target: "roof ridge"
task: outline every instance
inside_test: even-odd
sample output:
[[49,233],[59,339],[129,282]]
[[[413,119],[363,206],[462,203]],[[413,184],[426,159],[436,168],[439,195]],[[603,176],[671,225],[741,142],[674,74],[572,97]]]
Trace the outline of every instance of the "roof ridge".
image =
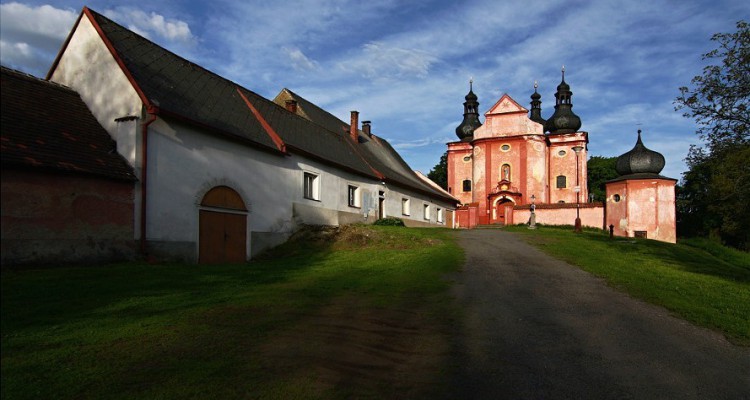
[[38,77],[26,72],[0,65],[3,73],[7,73],[15,75],[19,78],[24,79],[35,81],[40,83],[49,85],[52,88],[69,91],[74,93],[78,95],[77,91],[63,84]]

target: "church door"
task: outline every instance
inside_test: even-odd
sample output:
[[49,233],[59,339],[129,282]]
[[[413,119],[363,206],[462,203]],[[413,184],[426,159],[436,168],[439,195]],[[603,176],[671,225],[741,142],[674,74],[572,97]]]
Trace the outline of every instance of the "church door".
[[495,224],[506,225],[505,209],[507,205],[511,205],[514,203],[510,200],[506,199],[502,199],[497,202],[493,211],[495,218],[493,222]]
[[227,186],[219,186],[212,189],[205,195],[201,204],[202,208],[199,212],[199,263],[213,264],[218,263],[240,263],[246,261],[247,217],[247,211],[244,202],[237,192]]

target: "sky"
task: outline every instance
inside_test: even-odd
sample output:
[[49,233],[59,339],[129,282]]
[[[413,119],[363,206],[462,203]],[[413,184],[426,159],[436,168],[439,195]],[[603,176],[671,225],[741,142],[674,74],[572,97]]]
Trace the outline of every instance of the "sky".
[[483,114],[506,93],[528,109],[535,80],[542,96],[542,116],[548,118],[554,111],[554,96],[564,64],[566,82],[571,85],[573,110],[582,120],[581,130],[589,132],[589,155],[612,157],[625,153],[635,145],[638,129],[642,129],[645,146],[664,155],[667,163],[661,175],[679,179],[686,168],[684,159],[691,144],[700,144],[695,122],[674,109],[674,99],[706,65],[701,56],[716,47],[709,37],[717,32],[734,32],[737,20],[750,18],[750,3],[745,0],[659,0],[547,1],[479,0],[475,1],[321,0],[295,1],[239,0],[185,1],[47,1],[0,2],[0,63],[43,78],[84,5],[172,51],[271,100],[283,88],[290,89],[347,122],[351,110],[360,111],[360,120],[371,120],[373,133],[390,141],[412,168],[426,173],[437,164],[448,142],[456,141],[455,129],[460,123],[470,78]]

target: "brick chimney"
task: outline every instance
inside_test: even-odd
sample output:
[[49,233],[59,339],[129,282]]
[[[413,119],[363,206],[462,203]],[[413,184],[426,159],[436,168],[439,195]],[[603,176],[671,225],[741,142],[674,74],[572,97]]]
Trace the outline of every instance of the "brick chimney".
[[358,111],[351,111],[350,135],[353,141],[357,142],[358,140]]
[[362,124],[362,129],[365,134],[369,137],[371,137],[372,136],[371,131],[371,121],[367,120],[369,121],[363,121]]
[[297,112],[297,101],[295,100],[286,100],[285,103],[286,108],[288,111],[296,114]]

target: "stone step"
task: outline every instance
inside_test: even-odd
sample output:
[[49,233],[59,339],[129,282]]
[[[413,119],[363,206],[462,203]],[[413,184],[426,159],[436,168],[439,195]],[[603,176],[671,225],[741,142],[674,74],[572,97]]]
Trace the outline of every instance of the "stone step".
[[483,225],[478,225],[474,228],[479,229],[503,229],[505,226],[501,224],[485,224]]

